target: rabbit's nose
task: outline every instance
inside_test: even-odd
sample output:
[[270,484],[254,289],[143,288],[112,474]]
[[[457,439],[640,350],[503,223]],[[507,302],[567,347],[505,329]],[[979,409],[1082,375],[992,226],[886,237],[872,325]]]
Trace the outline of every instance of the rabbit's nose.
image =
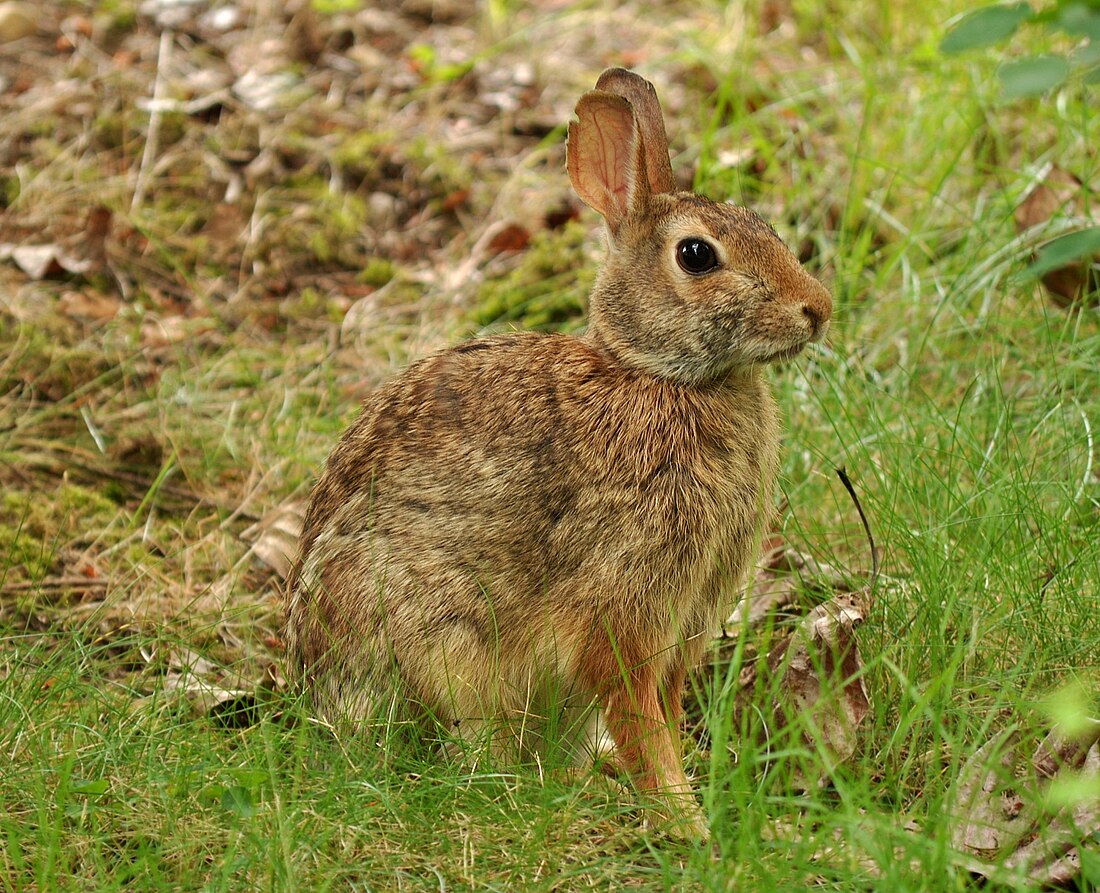
[[816,287],[803,295],[801,303],[803,313],[810,322],[812,329],[812,339],[817,340],[824,336],[832,311],[832,304],[831,297],[826,289],[815,282]]

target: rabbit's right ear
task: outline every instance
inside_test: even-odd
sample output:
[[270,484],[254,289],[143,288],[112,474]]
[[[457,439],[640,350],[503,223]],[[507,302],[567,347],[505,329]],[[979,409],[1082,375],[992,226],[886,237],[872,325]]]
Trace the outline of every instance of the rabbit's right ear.
[[602,91],[590,91],[582,96],[576,107],[577,120],[570,123],[567,150],[567,167],[573,187],[581,199],[604,217],[613,235],[630,213],[643,207],[650,193],[641,134],[630,102],[622,96]]

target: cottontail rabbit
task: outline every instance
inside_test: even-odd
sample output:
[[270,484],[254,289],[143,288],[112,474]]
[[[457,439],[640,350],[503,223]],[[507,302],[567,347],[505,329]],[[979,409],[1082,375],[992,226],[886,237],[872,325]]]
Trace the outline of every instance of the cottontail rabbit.
[[288,589],[287,645],[319,712],[334,722],[362,720],[379,712],[441,724],[462,739],[502,728],[517,736],[553,708],[597,716],[614,742],[616,760],[684,834],[706,833],[683,763],[678,731],[685,674],[701,656],[744,576],[761,526],[769,522],[779,449],[779,421],[762,366],[794,356],[826,333],[831,299],[755,212],[676,190],[659,103],[652,85],[631,72],[612,68],[579,100],[568,137],[568,170],[574,189],[607,222],[609,254],[590,296],[589,327],[583,336],[512,334],[474,340],[420,361],[373,394],[334,450],[313,493]]

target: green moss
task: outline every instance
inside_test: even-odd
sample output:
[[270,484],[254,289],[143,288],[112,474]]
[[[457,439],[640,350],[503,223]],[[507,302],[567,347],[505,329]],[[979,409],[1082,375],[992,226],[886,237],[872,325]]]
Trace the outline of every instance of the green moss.
[[110,30],[129,31],[136,27],[138,15],[138,4],[129,0],[105,0],[97,5],[97,14],[107,20],[107,26]]
[[170,110],[161,114],[158,132],[158,144],[161,149],[175,144],[181,141],[187,133],[189,119],[182,111]]
[[522,328],[539,330],[576,328],[582,322],[587,294],[595,278],[595,270],[589,265],[586,253],[588,234],[586,228],[574,221],[558,231],[544,231],[535,236],[519,265],[503,278],[486,282],[480,290],[477,302],[470,314],[471,321],[480,327],[501,323],[512,323]]
[[130,133],[122,114],[112,109],[111,111],[101,112],[96,116],[91,127],[98,145],[107,150],[120,149],[125,145]]
[[447,146],[422,135],[403,140],[392,132],[383,130],[365,130],[346,135],[333,151],[331,161],[343,171],[349,182],[360,182],[373,189],[386,180],[400,179],[410,185],[414,184],[435,198],[441,199],[457,191],[469,188],[473,181],[473,171]]
[[102,539],[104,531],[108,531],[119,514],[119,507],[107,496],[70,482],[62,482],[53,493],[46,494],[36,491],[8,489],[0,497],[0,580],[14,576],[35,580],[47,574],[54,565],[60,548],[81,537],[80,531],[94,531],[97,538]]
[[307,286],[295,295],[281,302],[280,309],[283,315],[289,319],[327,319],[338,324],[343,317],[346,307],[337,300],[330,294],[313,287]]
[[366,259],[363,235],[367,228],[369,213],[367,204],[359,195],[331,190],[328,180],[316,174],[297,175],[288,183],[289,187],[272,206],[272,216],[278,220],[270,229],[263,249],[284,262],[287,258],[345,269],[361,269]]
[[109,374],[114,367],[109,355],[86,344],[75,346],[67,343],[73,336],[69,323],[60,317],[33,324],[16,322],[0,315],[0,342],[5,345],[12,361],[4,365],[0,371],[0,392],[17,391],[28,399],[41,399],[54,402],[67,399],[80,388]]
[[11,206],[19,196],[21,190],[19,178],[13,175],[0,175],[0,208],[6,208]]
[[347,253],[349,247],[366,226],[368,214],[365,202],[358,196],[333,192],[326,190],[319,203],[313,207],[310,222],[311,228],[305,245],[316,260],[322,263],[335,263],[343,265],[354,265],[354,258]]
[[375,171],[384,158],[392,153],[398,141],[394,133],[389,131],[364,130],[349,134],[339,143],[333,152],[332,160],[343,170],[361,178],[367,178]]
[[469,188],[472,183],[472,169],[458,160],[458,156],[445,145],[431,141],[425,137],[418,137],[405,144],[402,149],[402,156],[406,163],[411,165],[421,174],[418,178],[422,184],[441,197],[458,190]]
[[370,259],[357,278],[360,283],[380,288],[395,277],[397,270],[396,265],[390,260],[386,258],[375,256]]
[[449,83],[462,77],[472,69],[476,61],[472,58],[459,63],[441,63],[438,58],[438,54],[432,45],[424,43],[418,43],[410,46],[407,50],[409,56],[419,64],[421,72],[431,83]]

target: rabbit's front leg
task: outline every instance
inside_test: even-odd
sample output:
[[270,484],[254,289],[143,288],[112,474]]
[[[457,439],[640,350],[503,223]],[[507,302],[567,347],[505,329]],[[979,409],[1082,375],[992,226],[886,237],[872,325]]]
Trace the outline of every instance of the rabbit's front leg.
[[676,722],[670,720],[659,689],[657,668],[643,664],[623,671],[606,691],[603,706],[604,717],[617,749],[618,762],[629,772],[640,791],[660,798],[667,806],[659,811],[668,822],[667,830],[679,836],[705,838],[710,834],[683,765],[679,732]]

